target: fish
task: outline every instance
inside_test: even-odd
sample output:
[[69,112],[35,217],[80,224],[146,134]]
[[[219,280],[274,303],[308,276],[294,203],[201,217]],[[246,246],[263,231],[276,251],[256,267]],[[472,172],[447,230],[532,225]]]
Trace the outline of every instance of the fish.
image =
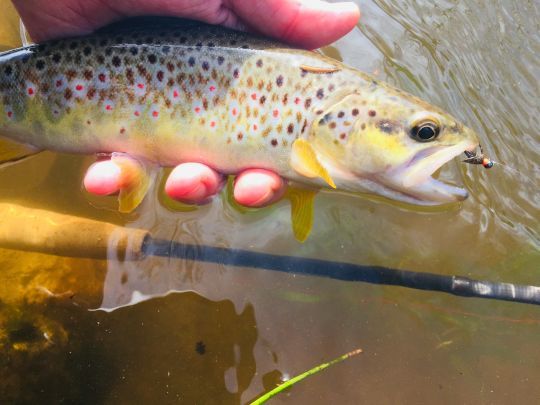
[[[154,165],[172,167],[184,162],[201,162],[222,173],[233,175],[250,168],[266,169],[275,172],[292,183],[309,186],[290,193],[293,216],[293,230],[298,239],[305,239],[312,225],[314,188],[334,189],[352,193],[374,194],[415,205],[440,205],[464,200],[468,196],[465,189],[436,180],[432,175],[443,165],[465,151],[473,153],[479,144],[477,135],[449,114],[416,97],[318,52],[302,50],[258,35],[187,20],[157,18],[127,20],[104,28],[91,35],[50,41],[0,53],[0,136],[10,144],[0,144],[0,161],[6,162],[42,150],[87,154],[119,154],[137,159],[143,167]],[[120,194],[121,211],[132,211],[142,201],[150,182],[140,180],[129,193]]]

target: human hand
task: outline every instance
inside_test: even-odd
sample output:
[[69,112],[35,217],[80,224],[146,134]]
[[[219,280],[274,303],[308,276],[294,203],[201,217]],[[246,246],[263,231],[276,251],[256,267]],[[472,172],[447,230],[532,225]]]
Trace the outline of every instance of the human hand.
[[[317,0],[151,0],[59,0],[52,2],[45,0],[12,0],[32,37],[37,42],[59,37],[85,34],[116,20],[139,15],[165,15],[189,18],[239,29],[255,31],[306,48],[316,48],[332,42],[352,30],[359,17],[359,11],[354,3],[328,3]],[[224,176],[201,163],[184,163],[174,169],[167,180],[165,190],[171,198],[188,203],[203,203],[219,192],[224,183]],[[234,197],[239,204],[252,207],[260,207],[274,202],[284,194],[286,182],[274,173],[259,169],[248,169],[237,176],[234,186]],[[109,160],[95,162],[85,174],[84,185],[90,193],[105,195],[117,193],[125,184],[127,178],[137,178],[137,176],[127,176],[120,166]],[[133,168],[138,167],[134,160]]]

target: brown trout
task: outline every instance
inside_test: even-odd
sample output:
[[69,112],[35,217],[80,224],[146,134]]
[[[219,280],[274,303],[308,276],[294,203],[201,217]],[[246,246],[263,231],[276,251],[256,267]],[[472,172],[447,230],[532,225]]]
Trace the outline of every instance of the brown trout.
[[[181,20],[162,19],[152,24],[129,21],[104,29],[90,36],[53,41],[9,51],[0,55],[0,135],[35,148],[86,154],[122,152],[140,160],[164,166],[174,166],[183,162],[201,162],[225,174],[234,174],[249,168],[262,168],[274,171],[290,181],[353,192],[372,193],[414,204],[442,204],[464,199],[467,195],[463,189],[435,180],[431,175],[445,163],[465,151],[474,151],[478,144],[476,135],[448,114],[411,95],[376,80],[368,75],[315,52],[294,49],[272,40],[215,26]],[[0,152],[0,158],[13,159],[14,153]],[[134,201],[128,209],[132,209],[140,201]]]

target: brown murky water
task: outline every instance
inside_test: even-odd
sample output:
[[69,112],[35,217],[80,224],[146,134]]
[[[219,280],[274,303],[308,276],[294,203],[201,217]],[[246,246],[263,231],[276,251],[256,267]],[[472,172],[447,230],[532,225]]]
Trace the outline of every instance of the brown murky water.
[[[285,379],[360,346],[365,353],[315,376],[276,398],[275,403],[480,403],[537,402],[540,398],[540,347],[540,308],[529,305],[453,297],[445,294],[336,281],[170,259],[93,261],[0,249],[0,399],[29,403],[44,399],[80,403],[245,403]],[[179,241],[386,266],[526,284],[540,284],[540,87],[540,11],[536,0],[377,1],[362,1],[363,18],[357,29],[326,52],[443,108],[478,130],[487,155],[504,164],[490,170],[458,164],[472,197],[449,211],[414,211],[376,200],[325,193],[317,197],[315,229],[306,243],[298,244],[291,235],[288,204],[282,203],[268,209],[241,213],[230,206],[224,196],[195,211],[179,212],[167,209],[157,188],[134,215],[117,214],[114,199],[93,198],[81,191],[81,177],[92,158],[45,153],[0,170],[0,200],[147,229],[156,237]]]

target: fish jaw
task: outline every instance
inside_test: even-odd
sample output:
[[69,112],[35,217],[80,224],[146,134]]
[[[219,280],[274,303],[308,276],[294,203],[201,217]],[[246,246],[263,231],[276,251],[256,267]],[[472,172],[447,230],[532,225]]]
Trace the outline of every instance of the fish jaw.
[[377,181],[394,192],[393,194],[403,194],[403,200],[420,205],[438,205],[452,203],[464,200],[468,197],[468,192],[463,188],[447,184],[432,177],[433,173],[445,164],[466,151],[474,151],[480,143],[476,140],[465,140],[457,144],[450,146],[439,145],[424,149],[415,154],[413,158],[382,176],[377,176]]

